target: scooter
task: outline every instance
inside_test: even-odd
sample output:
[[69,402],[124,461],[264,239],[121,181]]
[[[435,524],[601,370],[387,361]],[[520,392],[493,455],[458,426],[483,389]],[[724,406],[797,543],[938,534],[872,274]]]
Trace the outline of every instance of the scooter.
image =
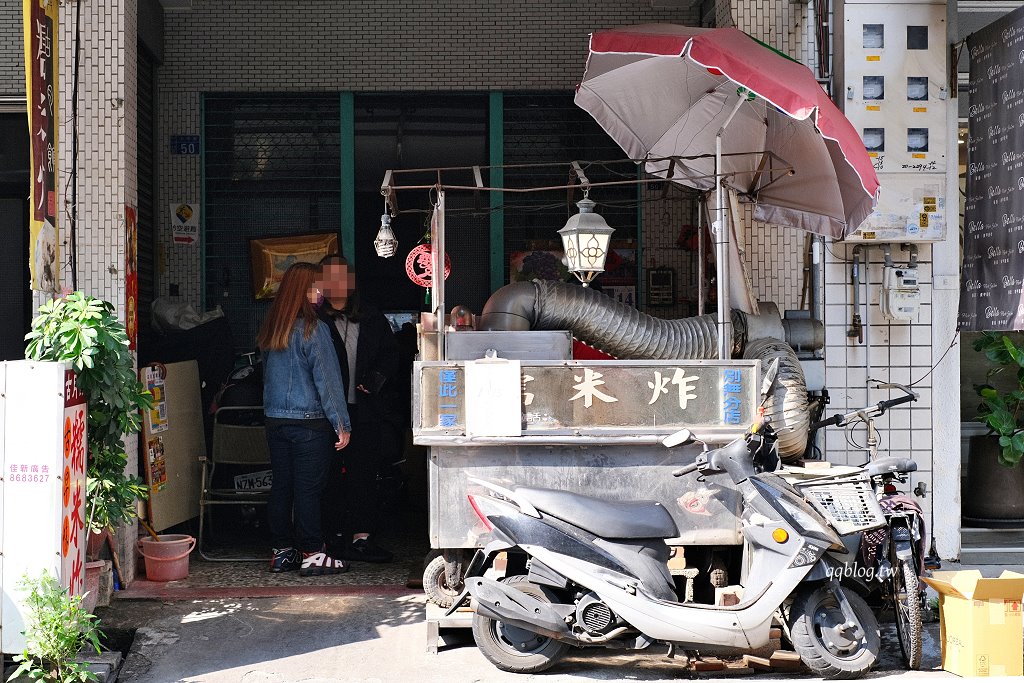
[[[806,497],[775,473],[756,471],[753,455],[762,452],[775,438],[769,426],[761,425],[722,448],[704,451],[694,462],[672,473],[679,478],[696,472],[703,477],[728,476],[743,497],[744,576],[738,605],[697,604],[680,595],[667,564],[671,551],[664,540],[679,536],[673,517],[661,504],[653,502],[609,502],[569,492],[525,487],[506,488],[490,482],[471,479],[478,487],[467,495],[474,511],[490,535],[490,542],[474,556],[466,570],[465,589],[449,610],[449,615],[471,598],[474,638],[483,655],[501,670],[526,673],[541,672],[558,662],[574,646],[641,650],[657,642],[669,645],[669,657],[678,649],[690,652],[708,648],[746,650],[767,646],[773,621],[779,621],[806,667],[826,678],[856,678],[868,672],[878,657],[880,642],[877,620],[864,600],[839,584],[846,564],[852,562],[859,537],[840,538],[826,501]],[[524,557],[521,572],[498,580],[488,571],[499,553]],[[665,446],[696,442],[686,428],[664,439]],[[879,509],[871,525],[884,525]]]

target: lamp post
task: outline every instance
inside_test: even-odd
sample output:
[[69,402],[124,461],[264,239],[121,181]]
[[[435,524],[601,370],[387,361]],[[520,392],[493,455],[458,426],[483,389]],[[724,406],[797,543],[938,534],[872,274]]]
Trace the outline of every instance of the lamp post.
[[586,288],[596,275],[604,271],[610,237],[614,231],[600,215],[594,212],[595,203],[585,195],[577,204],[580,213],[571,216],[564,227],[558,231],[562,239],[568,268],[581,282]]

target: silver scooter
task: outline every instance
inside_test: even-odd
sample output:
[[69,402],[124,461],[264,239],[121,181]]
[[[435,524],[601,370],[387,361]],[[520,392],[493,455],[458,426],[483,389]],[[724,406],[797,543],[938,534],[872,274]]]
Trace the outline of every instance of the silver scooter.
[[[777,474],[756,472],[752,457],[775,436],[763,425],[719,449],[705,451],[673,475],[729,476],[743,498],[744,576],[739,604],[724,606],[688,602],[681,598],[667,564],[671,552],[664,539],[679,536],[672,515],[656,502],[609,502],[569,492],[525,487],[506,488],[480,479],[468,497],[474,510],[490,534],[490,542],[475,555],[466,571],[465,589],[449,610],[449,615],[471,597],[474,639],[483,654],[501,670],[533,674],[551,667],[573,647],[595,646],[640,650],[656,642],[689,652],[708,648],[746,650],[767,646],[773,621],[779,621],[807,668],[826,678],[858,678],[870,670],[879,655],[880,641],[877,622],[866,602],[838,581],[857,546],[838,536],[827,507],[843,496],[833,496],[827,501],[809,500]],[[522,573],[496,580],[488,570],[497,554],[525,555]],[[694,442],[692,434],[685,429],[664,439],[667,446]]]

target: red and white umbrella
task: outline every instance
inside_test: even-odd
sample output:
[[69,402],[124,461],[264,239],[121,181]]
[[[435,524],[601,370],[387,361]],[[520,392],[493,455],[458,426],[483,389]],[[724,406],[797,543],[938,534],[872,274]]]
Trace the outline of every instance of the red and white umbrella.
[[[707,29],[672,25],[644,25],[592,33],[585,75],[576,92],[575,103],[591,114],[632,159],[656,159],[694,155],[699,157],[671,162],[647,162],[647,171],[679,182],[705,191],[714,188],[717,176],[737,195],[755,203],[754,219],[771,224],[788,226],[840,239],[850,234],[873,210],[879,186],[873,165],[856,130],[836,107],[807,68],[734,28]],[[715,151],[717,137],[721,141],[720,175],[715,176],[716,158],[705,156]],[[780,164],[793,170],[792,174],[779,173]]]

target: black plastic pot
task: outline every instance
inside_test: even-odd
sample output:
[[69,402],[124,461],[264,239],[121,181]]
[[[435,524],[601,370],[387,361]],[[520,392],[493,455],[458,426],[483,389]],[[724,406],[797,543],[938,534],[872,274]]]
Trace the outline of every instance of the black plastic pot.
[[968,527],[1007,528],[1024,527],[1024,464],[1011,468],[999,464],[998,457],[1000,449],[997,436],[985,435],[971,437],[966,481],[962,495],[963,524]]

